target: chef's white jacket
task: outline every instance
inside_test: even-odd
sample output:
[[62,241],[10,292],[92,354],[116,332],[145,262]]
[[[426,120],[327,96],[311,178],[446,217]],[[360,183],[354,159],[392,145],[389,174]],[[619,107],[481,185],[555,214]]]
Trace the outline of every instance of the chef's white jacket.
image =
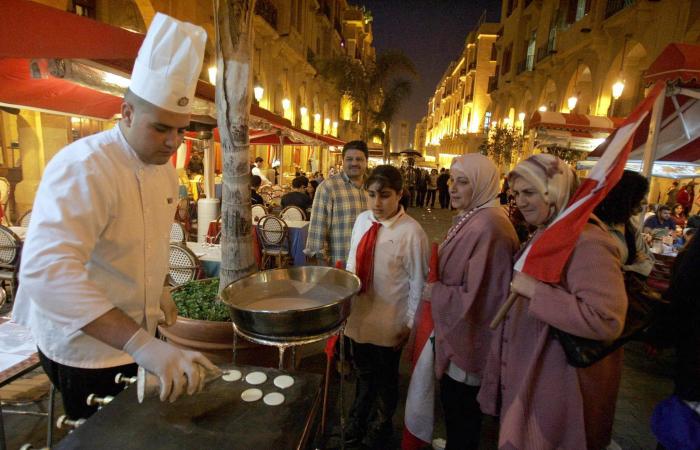
[[81,328],[116,307],[153,334],[159,314],[159,302],[168,268],[169,236],[177,201],[177,177],[171,164],[151,165],[143,163],[116,126],[110,130],[81,139],[61,150],[46,167],[36,197],[22,256],[19,288],[13,314],[14,321],[29,327],[40,350],[52,360],[68,366],[84,368],[105,368],[134,362],[129,355],[83,333]]

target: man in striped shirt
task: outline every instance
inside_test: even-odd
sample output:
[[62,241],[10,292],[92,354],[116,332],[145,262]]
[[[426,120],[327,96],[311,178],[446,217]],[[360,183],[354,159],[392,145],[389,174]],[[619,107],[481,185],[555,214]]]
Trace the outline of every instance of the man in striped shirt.
[[368,149],[366,143],[360,140],[348,142],[343,148],[342,154],[343,160],[343,168],[342,172],[331,177],[319,185],[313,203],[308,237],[304,252],[307,256],[332,265],[338,260],[346,261],[349,251],[353,225],[358,215],[366,209],[366,200],[364,190],[362,186],[367,169]]

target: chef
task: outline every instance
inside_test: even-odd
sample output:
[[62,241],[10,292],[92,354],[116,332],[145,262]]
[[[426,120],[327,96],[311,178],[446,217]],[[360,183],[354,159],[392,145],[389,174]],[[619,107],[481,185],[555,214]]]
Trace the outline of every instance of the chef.
[[114,128],[79,140],[63,148],[47,165],[37,192],[22,258],[19,288],[13,314],[14,321],[29,327],[37,344],[42,367],[61,394],[67,415],[73,419],[89,417],[96,409],[85,404],[88,394],[115,395],[122,389],[113,382],[116,374],[134,375],[138,364],[160,378],[160,399],[173,401],[184,392],[192,394],[202,386],[204,373],[218,369],[200,353],[180,349],[153,337],[160,317],[167,326],[174,323],[178,311],[164,283],[168,272],[169,234],[178,196],[176,174],[169,160],[181,142],[189,122],[196,84],[201,70],[207,33],[200,27],[156,13],[136,59],[129,88],[121,106],[121,119]]

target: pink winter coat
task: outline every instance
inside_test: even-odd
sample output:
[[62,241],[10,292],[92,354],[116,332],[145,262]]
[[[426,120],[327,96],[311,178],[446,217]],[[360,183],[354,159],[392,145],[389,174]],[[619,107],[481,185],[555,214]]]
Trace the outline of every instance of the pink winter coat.
[[562,347],[550,332],[550,325],[575,335],[600,340],[614,339],[622,332],[627,306],[627,301],[618,251],[609,234],[602,227],[588,223],[585,227],[568,262],[559,286],[539,282],[534,299],[519,297],[498,331],[500,337],[494,338],[478,399],[485,414],[500,415],[499,449],[537,450],[560,449],[573,450],[604,449],[610,441],[616,400],[622,365],[622,348],[585,370],[568,365]]
[[459,231],[440,251],[440,281],[433,285],[431,293],[432,312],[434,321],[436,359],[435,363],[436,375],[439,379],[451,362],[467,373],[480,376],[490,349],[493,332],[488,325],[508,295],[513,263],[513,256],[519,244],[515,231],[502,207],[489,207],[478,211],[464,223]]

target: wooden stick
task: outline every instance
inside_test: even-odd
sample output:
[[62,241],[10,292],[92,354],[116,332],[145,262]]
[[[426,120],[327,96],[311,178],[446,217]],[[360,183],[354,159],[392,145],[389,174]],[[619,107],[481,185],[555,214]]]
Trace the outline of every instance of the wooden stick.
[[495,329],[503,320],[515,301],[519,294],[511,291],[507,299],[502,305],[499,309],[496,315],[490,324],[490,329]]

